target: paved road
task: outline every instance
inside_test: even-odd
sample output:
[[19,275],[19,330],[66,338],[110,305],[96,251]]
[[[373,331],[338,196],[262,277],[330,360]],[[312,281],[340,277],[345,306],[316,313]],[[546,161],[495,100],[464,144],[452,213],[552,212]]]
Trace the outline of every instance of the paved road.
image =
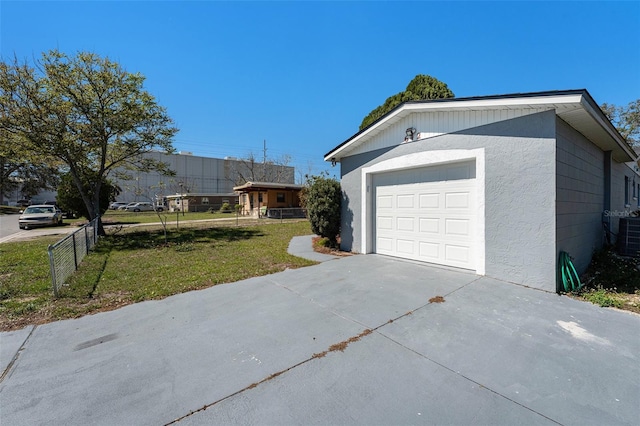
[[0,239],[7,237],[11,235],[20,231],[18,225],[18,221],[19,215],[15,215],[0,215]]
[[[0,244],[5,242],[16,241],[31,239],[43,236],[54,235],[65,235],[79,228],[76,226],[72,226],[66,222],[61,226],[53,226],[29,229],[30,230],[19,230],[18,225],[17,216],[16,218],[15,223],[15,231],[12,227],[7,230],[7,235],[0,237]],[[5,216],[0,216],[1,218]]]
[[[18,216],[14,215],[0,215],[0,219],[10,216],[15,216],[15,228],[13,225],[13,219],[6,219],[6,226],[4,222],[0,222],[0,226],[4,232],[5,226],[6,228],[6,235],[0,234],[0,244],[5,242],[32,239],[36,237],[52,235],[64,235],[73,232],[79,228],[76,226],[71,226],[70,221],[77,222],[77,219],[64,219],[63,226],[54,226],[22,230],[18,229]],[[192,220],[180,221],[180,224],[210,222],[228,222],[235,221],[235,218],[220,218],[218,219],[212,219]],[[157,226],[161,226],[160,222],[148,223],[104,225],[107,230],[110,226],[127,228],[132,227]],[[239,217],[238,221],[251,221],[256,219],[249,217]],[[176,225],[170,222],[169,227]]]
[[21,425],[56,424],[74,425],[251,424],[417,424],[636,425],[640,416],[640,316],[618,311],[465,272],[373,255],[344,257],[317,265],[137,304],[113,311],[0,334],[0,359],[9,367],[0,381],[0,416],[2,424]]

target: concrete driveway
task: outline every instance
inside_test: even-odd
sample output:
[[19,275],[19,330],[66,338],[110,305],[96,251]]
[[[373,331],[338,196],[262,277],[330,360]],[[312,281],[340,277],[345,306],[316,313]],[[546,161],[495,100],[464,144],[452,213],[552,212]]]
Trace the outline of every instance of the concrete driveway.
[[66,425],[261,424],[528,424],[604,425],[637,424],[640,417],[640,316],[597,307],[586,303],[460,271],[373,255],[348,257],[314,266],[174,296],[165,300],[140,303],[114,311],[0,335],[2,362],[9,365],[0,384],[0,423],[6,425],[62,424]]

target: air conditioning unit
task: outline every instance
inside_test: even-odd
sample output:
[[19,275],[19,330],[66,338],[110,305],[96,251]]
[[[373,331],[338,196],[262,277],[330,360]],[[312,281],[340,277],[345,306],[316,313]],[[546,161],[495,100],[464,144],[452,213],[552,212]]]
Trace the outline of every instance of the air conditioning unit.
[[620,218],[619,225],[619,230],[616,243],[617,243],[617,247],[618,253],[624,256],[640,257],[640,217],[627,217],[625,218]]

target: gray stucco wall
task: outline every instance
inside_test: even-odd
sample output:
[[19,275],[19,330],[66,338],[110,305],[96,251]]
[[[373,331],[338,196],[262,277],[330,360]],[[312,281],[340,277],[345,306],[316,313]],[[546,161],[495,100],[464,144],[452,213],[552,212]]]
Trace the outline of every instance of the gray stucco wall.
[[605,186],[604,167],[605,156],[602,150],[562,120],[557,118],[556,173],[556,208],[557,216],[556,229],[557,251],[565,251],[570,254],[578,273],[584,272],[589,264],[594,250],[601,248],[603,241],[602,216],[604,209]]
[[417,152],[458,149],[485,149],[485,255],[486,275],[555,292],[555,238],[556,234],[555,217],[555,154],[556,117],[554,111],[547,111],[410,143],[398,145],[392,148],[346,157],[341,160],[342,187],[344,195],[341,237],[342,249],[361,252],[361,169],[388,159]]

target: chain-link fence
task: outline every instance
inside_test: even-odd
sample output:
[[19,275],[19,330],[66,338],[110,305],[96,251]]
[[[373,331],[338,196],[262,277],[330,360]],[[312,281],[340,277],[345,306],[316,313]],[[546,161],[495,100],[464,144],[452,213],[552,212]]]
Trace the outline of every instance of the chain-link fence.
[[68,236],[54,244],[49,246],[48,251],[52,279],[53,291],[57,298],[60,289],[67,279],[77,270],[78,266],[91,249],[95,246],[98,240],[98,222],[99,218],[96,218]]
[[266,211],[266,217],[276,219],[299,218],[306,218],[306,209],[300,208],[268,208]]

